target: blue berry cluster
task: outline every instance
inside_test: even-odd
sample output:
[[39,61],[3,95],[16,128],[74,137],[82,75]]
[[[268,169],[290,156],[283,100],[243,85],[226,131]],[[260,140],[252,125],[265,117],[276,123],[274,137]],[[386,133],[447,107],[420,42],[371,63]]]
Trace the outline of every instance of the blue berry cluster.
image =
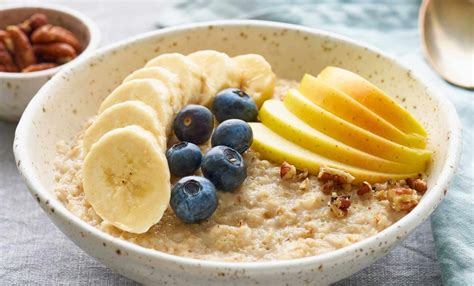
[[[201,105],[187,105],[176,116],[173,125],[173,130],[176,136],[181,142],[174,145],[166,151],[166,155],[170,171],[174,176],[183,177],[172,187],[170,204],[177,217],[186,223],[195,223],[209,218],[215,211],[218,203],[216,190],[231,192],[237,189],[243,182],[247,175],[247,169],[242,154],[251,146],[253,138],[252,130],[247,122],[257,120],[258,109],[252,98],[240,89],[228,88],[218,93],[214,100],[211,110]],[[205,143],[210,139],[212,148],[203,156],[198,145]],[[194,176],[194,174],[200,167],[204,177]],[[220,124],[214,129],[214,116]]]

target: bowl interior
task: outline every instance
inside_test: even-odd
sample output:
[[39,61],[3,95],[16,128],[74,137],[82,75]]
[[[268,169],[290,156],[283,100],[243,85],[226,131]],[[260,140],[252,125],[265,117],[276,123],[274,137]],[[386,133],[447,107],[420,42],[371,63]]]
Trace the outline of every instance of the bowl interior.
[[21,23],[35,13],[43,13],[47,16],[49,21],[51,24],[61,26],[69,30],[74,33],[82,45],[83,50],[89,45],[91,37],[90,31],[83,21],[73,15],[60,10],[57,10],[53,8],[41,7],[16,7],[14,8],[9,8],[0,10],[0,29],[3,29],[7,26]]
[[256,27],[234,25],[208,26],[168,32],[139,39],[124,45],[118,45],[107,51],[103,51],[91,58],[60,74],[41,90],[29,110],[33,124],[27,138],[21,138],[28,143],[28,152],[42,184],[47,190],[52,190],[54,185],[53,165],[56,155],[56,143],[61,140],[68,140],[80,130],[87,118],[95,114],[101,102],[130,72],[143,66],[148,60],[161,53],[178,52],[186,54],[197,50],[214,49],[233,55],[248,53],[261,54],[268,60],[279,77],[300,80],[304,73],[316,75],[328,65],[338,66],[357,72],[379,86],[416,116],[428,130],[430,141],[430,148],[435,151],[430,169],[429,184],[433,184],[444,164],[449,136],[446,114],[440,112],[440,103],[431,97],[424,86],[412,77],[411,72],[372,50],[323,34],[271,27]]
[[[225,52],[232,56],[240,54],[253,53],[261,54],[268,60],[279,77],[298,80],[306,73],[316,75],[328,65],[338,66],[357,72],[379,86],[416,116],[426,128],[429,134],[429,146],[434,152],[427,182],[431,188],[418,207],[403,219],[410,218],[409,230],[426,218],[442,197],[442,189],[449,179],[452,172],[447,165],[458,157],[449,153],[458,148],[457,137],[451,136],[450,126],[457,128],[452,112],[452,107],[440,98],[431,95],[427,88],[413,76],[411,72],[386,56],[375,50],[333,35],[292,25],[272,24],[257,22],[226,22],[222,23],[193,25],[185,28],[178,27],[150,33],[138,37],[103,49],[63,70],[44,86],[30,103],[21,120],[15,141],[15,151],[20,169],[33,191],[45,199],[59,205],[58,201],[54,198],[54,164],[57,156],[56,147],[58,141],[69,140],[82,128],[89,117],[95,115],[101,102],[130,72],[141,67],[150,59],[161,53],[178,52],[186,54],[197,50],[212,49]],[[72,216],[65,208],[58,206],[56,215]]]

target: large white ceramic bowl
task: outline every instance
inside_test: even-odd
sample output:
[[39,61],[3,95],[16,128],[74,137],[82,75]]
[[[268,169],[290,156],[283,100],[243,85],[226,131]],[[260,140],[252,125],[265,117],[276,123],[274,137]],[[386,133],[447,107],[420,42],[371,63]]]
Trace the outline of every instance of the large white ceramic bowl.
[[69,63],[53,68],[41,71],[26,73],[14,73],[0,72],[0,119],[11,121],[18,121],[29,102],[39,89],[55,74],[63,68],[68,66],[78,59],[84,57],[99,46],[100,40],[100,33],[98,28],[94,22],[83,14],[71,9],[57,5],[45,4],[37,4],[27,5],[23,4],[21,5],[10,5],[0,8],[0,28],[2,29],[9,25],[20,23],[35,13],[41,12],[47,16],[50,23],[64,27],[70,30],[77,36],[83,47],[83,51],[78,56],[78,58]]
[[[14,143],[14,150],[19,170],[32,194],[59,229],[86,252],[117,272],[143,283],[190,285],[238,284],[245,285],[272,285],[325,284],[344,278],[367,266],[383,256],[430,215],[444,197],[458,161],[460,149],[460,127],[456,113],[451,103],[424,84],[408,69],[400,65],[396,60],[373,48],[340,36],[299,26],[257,21],[225,21],[189,25],[155,31],[100,49],[91,56],[65,68],[42,88],[29,104],[18,126]],[[161,53],[172,52],[188,53],[203,49],[216,49],[232,55],[247,53],[258,53],[266,57],[280,77],[299,80],[305,72],[315,74],[328,65],[340,66],[363,75],[384,89],[418,118],[429,131],[430,147],[435,151],[428,178],[429,190],[416,208],[398,222],[376,235],[347,247],[326,254],[293,260],[252,263],[234,263],[198,260],[176,256],[141,247],[104,233],[77,218],[60,203],[53,194],[54,184],[53,164],[56,156],[55,145],[60,140],[67,140],[79,131],[85,120],[96,113],[101,102],[130,72],[144,65],[147,60]]]

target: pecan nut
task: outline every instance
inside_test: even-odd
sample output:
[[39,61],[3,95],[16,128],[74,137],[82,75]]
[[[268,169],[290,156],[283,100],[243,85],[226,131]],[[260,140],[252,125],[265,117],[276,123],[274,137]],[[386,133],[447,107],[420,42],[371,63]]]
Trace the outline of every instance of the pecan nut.
[[302,171],[297,174],[297,180],[299,181],[307,179],[309,175],[309,171],[307,169],[303,169]]
[[22,72],[32,72],[44,70],[56,67],[58,65],[54,63],[40,63],[38,64],[34,64],[27,67],[23,69],[22,68]]
[[8,26],[6,29],[13,43],[14,54],[14,58],[16,63],[20,69],[22,69],[28,66],[36,63],[36,58],[32,47],[27,36],[19,27],[15,26]]
[[0,71],[7,72],[14,72],[18,71],[18,68],[17,68],[11,55],[3,43],[3,42],[0,41]]
[[48,22],[47,16],[45,14],[41,13],[35,13],[29,18],[18,25],[22,31],[28,34],[40,27],[46,25]]
[[70,61],[75,58],[77,54],[75,50],[71,45],[64,43],[53,43],[49,44],[37,44],[33,46],[34,52],[37,56],[49,62],[53,62],[62,64]]
[[347,216],[349,207],[351,206],[351,197],[350,195],[344,196],[339,196],[334,192],[333,191],[330,202],[328,204],[332,213],[337,217],[340,218],[346,216]]
[[318,180],[323,182],[322,186],[322,190],[325,194],[329,195],[334,189],[342,187],[346,190],[351,188],[351,184],[355,178],[350,174],[344,171],[338,169],[327,167],[321,167],[318,176]]
[[318,179],[322,181],[327,181],[331,180],[337,183],[342,185],[345,184],[349,184],[353,182],[355,178],[350,174],[342,170],[336,169],[337,168],[325,167],[321,167],[318,175]]
[[304,191],[306,191],[310,189],[310,183],[309,178],[305,178],[299,185],[299,190]]
[[379,191],[375,191],[374,196],[376,199],[380,201],[387,200],[387,190],[377,190]]
[[64,43],[68,44],[74,48],[78,54],[81,50],[81,45],[79,41],[74,34],[70,31],[64,28],[58,26],[54,26],[49,24],[47,24],[40,27],[33,32],[31,36],[31,40],[33,44],[37,44],[60,43]]
[[296,168],[295,166],[290,164],[285,161],[282,164],[280,167],[280,175],[281,179],[286,180],[291,180],[295,178],[296,178]]
[[365,181],[359,186],[359,188],[357,190],[357,195],[362,196],[371,192],[372,191],[372,187],[371,184]]
[[418,203],[420,198],[416,191],[416,190],[408,188],[392,188],[387,191],[386,195],[387,199],[390,203],[391,208],[397,211],[411,211]]
[[321,186],[323,193],[327,195],[331,194],[332,192],[336,187],[336,183],[334,181],[330,180],[326,181],[321,185]]
[[422,194],[426,192],[427,190],[427,184],[424,180],[417,178],[418,179],[407,178],[406,181],[407,185],[411,188]]
[[4,30],[0,30],[0,43],[3,43],[4,45],[10,53],[13,53],[14,51],[13,41],[12,40],[9,34],[9,33]]

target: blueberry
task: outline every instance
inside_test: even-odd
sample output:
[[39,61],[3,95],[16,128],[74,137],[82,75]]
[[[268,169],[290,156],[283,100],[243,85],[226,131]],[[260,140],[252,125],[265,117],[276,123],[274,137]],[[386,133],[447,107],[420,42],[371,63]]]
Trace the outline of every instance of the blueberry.
[[199,145],[206,142],[210,138],[214,125],[213,116],[209,109],[203,106],[199,105],[187,105],[179,112],[175,118],[173,125],[173,129],[175,134],[179,140],[184,141],[191,142],[195,144]]
[[248,94],[241,90],[236,88],[229,88],[221,91],[217,94],[213,102],[212,107],[212,111],[220,123],[228,119],[239,119],[243,120],[247,122],[252,122],[257,121],[258,110],[256,105],[254,101]]
[[208,179],[197,176],[189,176],[181,179],[172,187],[171,194],[170,205],[178,218],[187,223],[195,223],[207,219],[213,214],[217,207],[218,201],[215,187]]
[[248,123],[242,120],[238,119],[230,119],[221,123],[215,130],[211,138],[211,143],[214,148],[214,146],[223,145],[232,148],[241,153],[245,152],[249,148],[252,143],[253,137],[253,133],[251,128]]
[[170,171],[173,175],[181,177],[187,176],[192,174],[200,167],[202,156],[200,148],[196,145],[192,143],[185,142],[181,142],[174,145],[166,151],[166,156]]
[[203,175],[215,185],[217,189],[228,192],[233,191],[241,185],[247,176],[247,171],[245,163],[241,155],[234,149],[224,146],[216,146],[208,151],[203,158],[201,168]]

